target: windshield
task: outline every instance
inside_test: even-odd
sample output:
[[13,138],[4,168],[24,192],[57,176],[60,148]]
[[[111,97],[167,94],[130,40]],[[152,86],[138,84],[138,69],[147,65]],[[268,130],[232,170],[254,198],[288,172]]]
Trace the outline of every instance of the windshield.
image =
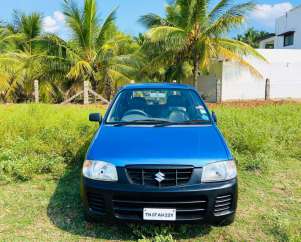
[[209,115],[204,106],[203,102],[195,91],[186,89],[126,89],[119,94],[112,107],[108,115],[106,122],[111,124],[146,123],[162,124],[163,123],[188,123],[192,124],[203,123],[209,123],[210,121]]

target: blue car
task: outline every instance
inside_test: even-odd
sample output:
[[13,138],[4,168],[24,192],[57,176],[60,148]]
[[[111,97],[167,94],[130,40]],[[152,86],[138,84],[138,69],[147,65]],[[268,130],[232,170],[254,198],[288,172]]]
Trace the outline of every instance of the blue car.
[[223,137],[216,124],[216,117],[214,113],[210,113],[197,91],[192,86],[177,84],[157,84],[133,84],[122,88],[117,94],[102,120],[100,114],[90,114],[89,120],[98,122],[100,126],[92,141],[83,164],[81,182],[81,195],[84,207],[85,216],[88,221],[131,221],[164,222],[168,221],[179,222],[201,222],[209,224],[226,225],[233,222],[237,204],[237,176],[236,165]]

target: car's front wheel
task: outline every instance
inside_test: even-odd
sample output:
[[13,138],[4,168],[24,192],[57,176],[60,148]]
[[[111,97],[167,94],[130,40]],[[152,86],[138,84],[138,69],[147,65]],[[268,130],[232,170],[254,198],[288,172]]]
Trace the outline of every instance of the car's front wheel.
[[230,225],[234,222],[235,218],[235,214],[233,214],[221,220],[216,222],[214,225],[217,226],[221,226],[221,227]]
[[96,223],[97,221],[97,219],[89,214],[87,211],[84,211],[84,218],[86,222],[91,223]]

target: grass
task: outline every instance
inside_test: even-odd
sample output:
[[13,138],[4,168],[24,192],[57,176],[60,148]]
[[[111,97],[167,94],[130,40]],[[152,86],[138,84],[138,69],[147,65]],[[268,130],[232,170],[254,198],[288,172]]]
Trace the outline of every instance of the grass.
[[180,240],[201,241],[301,241],[301,170],[300,166],[301,156],[301,104],[269,104],[254,107],[223,105],[213,106],[218,116],[220,126],[237,160],[239,169],[239,201],[236,221],[233,225],[226,227],[215,227],[200,225],[162,226],[124,224],[120,225],[92,224],[84,222],[79,196],[79,181],[80,165],[90,140],[98,125],[87,122],[88,113],[98,111],[105,112],[102,108],[93,106],[17,105],[0,106],[0,113],[0,202],[0,241],[68,241],[72,240],[81,241],[117,240],[166,241]]

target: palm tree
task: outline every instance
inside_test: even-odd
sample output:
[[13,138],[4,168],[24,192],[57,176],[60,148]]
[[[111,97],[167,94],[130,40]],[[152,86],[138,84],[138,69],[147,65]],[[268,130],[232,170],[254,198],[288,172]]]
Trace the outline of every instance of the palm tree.
[[248,44],[254,48],[258,48],[260,40],[264,39],[266,37],[274,35],[268,32],[262,31],[258,31],[253,28],[249,28],[243,35],[239,35],[237,36],[237,40],[241,41]]
[[9,98],[18,101],[18,99],[27,100],[31,98],[33,86],[33,80],[40,76],[40,68],[41,64],[37,57],[37,53],[38,53],[36,44],[31,41],[41,34],[41,21],[42,17],[41,14],[35,13],[28,15],[14,11],[14,19],[13,23],[2,27],[0,30],[0,65],[2,76],[0,86],[3,101],[7,101]]
[[18,38],[16,42],[20,50],[25,51],[31,54],[34,48],[32,40],[36,38],[41,35],[42,29],[42,16],[40,13],[34,12],[28,15],[24,13],[16,11],[14,11],[13,14],[13,23],[7,25],[8,30],[15,34],[18,34]]
[[236,5],[233,5],[231,0],[220,0],[213,8],[209,8],[211,2],[208,0],[176,0],[166,8],[166,17],[164,18],[154,14],[148,14],[141,17],[140,20],[149,30],[146,36],[148,39],[145,46],[149,46],[153,49],[157,49],[157,54],[151,65],[157,62],[171,65],[175,65],[184,61],[189,61],[192,65],[193,83],[196,84],[198,77],[200,71],[208,72],[212,61],[221,58],[237,61],[246,66],[254,73],[258,73],[249,63],[244,60],[243,56],[248,54],[260,58],[264,58],[250,46],[240,41],[227,38],[225,34],[244,23],[246,13],[254,8],[254,4],[248,2]]
[[64,0],[64,13],[66,17],[66,22],[72,33],[72,41],[67,42],[55,36],[44,36],[43,39],[54,46],[58,46],[65,51],[65,58],[56,59],[70,66],[67,77],[75,83],[85,80],[90,82],[93,90],[97,91],[101,91],[101,86],[104,86],[106,98],[110,100],[112,93],[112,83],[119,80],[128,81],[131,79],[128,74],[135,69],[131,65],[132,59],[129,54],[121,48],[124,43],[130,43],[131,39],[118,31],[114,23],[116,13],[116,9],[111,12],[101,25],[97,16],[97,8],[95,0],[85,0],[83,9],[81,9],[71,0]]
[[16,38],[16,35],[12,34],[12,32],[8,29],[5,27],[1,26],[0,29],[0,53],[2,53],[12,49],[13,48],[14,48],[12,41],[12,40]]

